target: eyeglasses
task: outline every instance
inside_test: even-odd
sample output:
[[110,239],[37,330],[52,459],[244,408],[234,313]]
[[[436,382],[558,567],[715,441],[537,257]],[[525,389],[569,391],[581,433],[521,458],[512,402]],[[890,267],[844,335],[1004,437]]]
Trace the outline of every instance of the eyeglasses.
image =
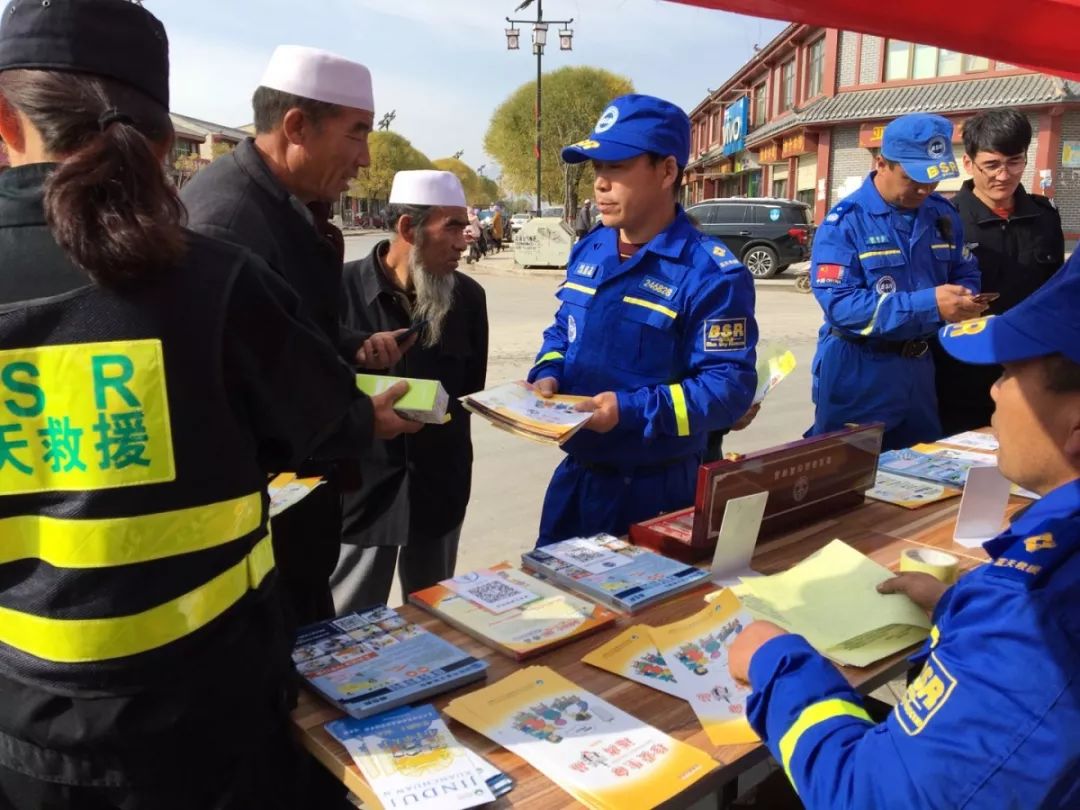
[[1026,155],[1011,158],[1005,161],[989,161],[985,163],[980,163],[976,161],[972,161],[976,168],[985,175],[992,178],[999,176],[1003,170],[1009,175],[1017,175],[1022,173],[1026,167],[1028,160]]

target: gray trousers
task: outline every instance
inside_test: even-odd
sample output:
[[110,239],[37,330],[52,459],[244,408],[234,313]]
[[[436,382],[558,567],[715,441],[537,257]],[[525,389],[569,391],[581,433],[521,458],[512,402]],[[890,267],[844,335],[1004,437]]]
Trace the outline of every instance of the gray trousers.
[[405,546],[384,545],[367,547],[342,543],[338,564],[330,579],[336,615],[340,615],[388,602],[396,566],[403,598],[406,602],[409,594],[432,586],[454,575],[458,547],[462,526],[460,525],[438,538],[411,536]]

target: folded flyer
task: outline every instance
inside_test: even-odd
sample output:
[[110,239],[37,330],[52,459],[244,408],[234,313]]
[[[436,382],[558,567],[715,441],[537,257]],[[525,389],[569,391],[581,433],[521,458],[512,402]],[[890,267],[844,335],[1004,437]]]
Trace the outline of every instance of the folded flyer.
[[569,440],[591,417],[590,413],[575,410],[578,404],[589,399],[588,397],[559,395],[544,399],[528,382],[516,381],[460,398],[465,409],[487,420],[497,427],[540,443],[560,445]]
[[488,664],[467,654],[456,646],[412,623],[384,605],[359,613],[354,613],[304,628],[299,632],[292,656],[296,669],[312,687],[350,716],[360,719],[443,692],[485,677]]
[[583,658],[583,662],[681,699],[682,695],[677,686],[675,676],[671,668],[657,649],[650,634],[650,628],[645,625],[636,625],[629,628],[608,642],[593,650]]
[[270,498],[269,517],[274,517],[290,508],[303,499],[324,482],[322,477],[299,478],[293,473],[281,473],[270,480],[267,487]]
[[463,574],[408,596],[410,602],[433,613],[444,621],[499,651],[519,660],[538,654],[611,625],[618,616],[615,612],[562,590],[516,569],[507,561],[492,567]]
[[674,674],[676,690],[692,707],[713,745],[726,745],[755,742],[759,739],[747,720],[746,703],[751,689],[733,679],[728,667],[728,650],[738,635],[753,620],[730,590],[725,590],[719,597],[697,613],[681,621],[648,629],[653,643]]
[[797,365],[795,355],[786,348],[774,346],[759,346],[757,366],[758,384],[752,404],[759,404],[765,399],[769,392],[793,372]]
[[344,746],[386,810],[409,808],[437,810],[463,810],[493,801],[511,789],[512,780],[485,760],[467,749],[453,736],[436,710],[430,705],[387,712],[365,720],[347,718],[327,723],[326,730]]
[[556,583],[624,612],[633,613],[690,589],[708,580],[708,572],[625,542],[609,535],[599,535],[589,538],[574,538],[527,552],[522,555],[522,567],[539,572]]
[[677,796],[714,769],[717,763],[703,751],[673,738],[626,713],[546,667],[526,667],[489,686],[452,700],[444,713],[512,751],[589,808],[600,810],[631,810],[653,808]]
[[926,505],[959,496],[962,490],[958,488],[893,474],[879,470],[874,487],[866,492],[866,496],[872,499],[894,504],[909,509],[916,509]]

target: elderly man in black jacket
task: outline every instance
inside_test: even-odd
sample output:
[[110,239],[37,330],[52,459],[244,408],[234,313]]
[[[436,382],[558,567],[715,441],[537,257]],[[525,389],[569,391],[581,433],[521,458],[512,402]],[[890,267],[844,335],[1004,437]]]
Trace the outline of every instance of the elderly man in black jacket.
[[471,488],[472,452],[469,415],[460,404],[459,397],[484,389],[488,347],[488,323],[485,294],[478,282],[456,270],[463,249],[468,218],[461,182],[450,172],[407,171],[396,174],[390,198],[394,238],[379,243],[365,260],[346,264],[344,273],[345,325],[361,332],[394,331],[424,322],[420,342],[389,370],[392,375],[439,380],[449,396],[451,421],[441,425],[430,425],[417,435],[377,442],[361,465],[362,489],[346,496],[343,544],[338,566],[332,578],[334,600],[339,613],[388,600],[396,564],[404,596],[453,576],[459,539]]
[[[411,344],[397,345],[394,334],[362,335],[339,329],[341,275],[344,251],[342,233],[326,220],[330,205],[369,161],[367,138],[372,129],[374,108],[370,74],[366,67],[323,50],[286,45],[276,49],[253,99],[256,135],[196,175],[181,193],[193,229],[245,246],[266,261],[299,294],[303,312],[348,363],[383,369],[394,363]],[[340,470],[337,462],[315,460],[297,473],[326,476],[326,484],[272,521],[274,548],[293,624],[302,625],[333,616],[329,579],[337,560],[341,534]],[[388,438],[421,426],[399,419],[391,408],[400,390],[374,398],[367,414],[373,438]]]
[[[1021,184],[1033,130],[1027,117],[1014,108],[984,110],[964,123],[965,168],[972,176],[953,199],[963,223],[965,245],[978,260],[982,278],[982,293],[1000,296],[989,303],[989,313],[1000,315],[1020,303],[1047,281],[1064,264],[1064,243],[1060,215],[1048,197],[1028,193]],[[944,436],[988,425],[994,407],[988,391],[1002,371],[999,366],[977,366],[961,363],[945,353],[934,339],[937,396]]]

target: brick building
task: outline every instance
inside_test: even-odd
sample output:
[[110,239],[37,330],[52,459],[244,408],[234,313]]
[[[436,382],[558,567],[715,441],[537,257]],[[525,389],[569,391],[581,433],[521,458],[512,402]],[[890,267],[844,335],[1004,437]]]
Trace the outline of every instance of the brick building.
[[[884,126],[893,118],[909,112],[934,112],[947,116],[958,126],[955,139],[959,157],[962,122],[977,111],[991,107],[1016,106],[1028,116],[1035,134],[1024,179],[1025,187],[1057,199],[1067,236],[1080,239],[1080,84],[946,49],[846,31],[794,24],[784,30],[692,111],[692,150],[685,183],[685,202],[724,196],[771,196],[803,200],[812,206],[817,223],[836,202],[859,185],[872,167]],[[946,194],[957,190],[966,177],[942,183],[938,190]]]

